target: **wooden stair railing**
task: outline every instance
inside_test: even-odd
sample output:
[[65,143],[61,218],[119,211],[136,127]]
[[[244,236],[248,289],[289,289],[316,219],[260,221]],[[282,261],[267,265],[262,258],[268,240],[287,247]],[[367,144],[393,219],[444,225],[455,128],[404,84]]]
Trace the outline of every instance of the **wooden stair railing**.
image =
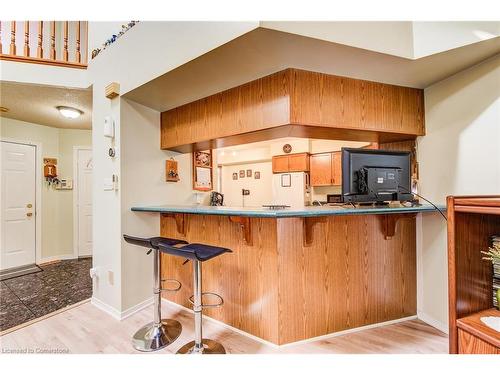
[[[84,49],[83,53],[84,59],[82,62],[82,28],[84,33],[88,32],[87,22],[75,21],[70,25],[70,21],[50,21],[50,36],[43,33],[49,28],[44,27],[47,22],[41,21],[34,22],[26,21],[22,23],[24,37],[24,41],[22,51],[22,55],[18,54],[18,45],[19,21],[10,21],[10,43],[8,52],[4,53],[2,43],[2,33],[7,32],[6,21],[0,23],[0,60],[2,60],[51,65],[84,69],[87,67],[88,55],[88,47],[83,43]],[[47,54],[44,50],[44,44],[47,37],[50,48]],[[60,34],[56,33],[59,29]],[[87,44],[88,38],[85,38]],[[74,40],[70,38],[74,36]]]

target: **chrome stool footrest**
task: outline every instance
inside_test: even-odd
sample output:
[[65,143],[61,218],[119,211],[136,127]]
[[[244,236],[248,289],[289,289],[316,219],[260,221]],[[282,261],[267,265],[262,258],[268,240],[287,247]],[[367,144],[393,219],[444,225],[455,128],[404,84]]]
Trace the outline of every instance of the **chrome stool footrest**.
[[160,288],[160,291],[175,292],[180,290],[182,286],[181,282],[179,280],[173,279],[163,279],[162,278],[161,283],[168,282],[172,282],[176,283],[177,286],[173,288]]
[[[203,302],[202,301],[201,307],[204,308],[209,308],[218,307],[222,306],[224,302],[223,298],[219,294],[211,292],[203,292],[202,294],[201,292],[202,299],[203,301],[203,296],[208,295],[214,296],[218,298],[219,300],[219,302],[218,303],[210,304],[203,304]],[[194,295],[191,295],[188,300],[193,306],[194,304]]]

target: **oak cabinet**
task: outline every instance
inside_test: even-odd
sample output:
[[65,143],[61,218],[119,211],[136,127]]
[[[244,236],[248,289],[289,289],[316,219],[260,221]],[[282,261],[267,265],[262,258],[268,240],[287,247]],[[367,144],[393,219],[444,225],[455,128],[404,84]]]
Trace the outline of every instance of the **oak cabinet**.
[[341,185],[342,180],[341,175],[342,175],[341,160],[341,153],[339,150],[338,152],[324,153],[311,155],[310,164],[310,168],[311,186],[322,186]]
[[332,175],[333,185],[341,185],[342,181],[342,173],[341,156],[341,152],[339,151],[337,152],[333,152],[332,155]]
[[295,154],[274,156],[272,159],[272,163],[273,173],[301,172],[308,172],[310,168],[309,155],[308,153],[298,153],[300,154]]
[[332,185],[332,158],[331,153],[326,153],[322,154],[315,154],[311,156],[311,163],[310,161],[311,169],[310,174],[311,186],[325,186]]
[[476,336],[471,334],[464,330],[458,328],[458,354],[500,354],[500,348],[497,347],[481,339]]
[[272,159],[272,163],[273,173],[281,173],[288,172],[289,170],[289,159],[288,155],[285,155],[281,156],[274,156]]

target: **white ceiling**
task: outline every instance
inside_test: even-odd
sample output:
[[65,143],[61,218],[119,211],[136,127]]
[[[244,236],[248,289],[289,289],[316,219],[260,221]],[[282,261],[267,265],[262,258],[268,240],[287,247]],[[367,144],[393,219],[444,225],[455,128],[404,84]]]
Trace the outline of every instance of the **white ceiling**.
[[417,59],[410,59],[303,36],[262,28],[258,28],[211,51],[125,94],[124,97],[128,98],[159,111],[164,111],[239,85],[289,67],[302,69],[355,78],[419,88],[424,88],[447,77],[500,53],[500,37],[493,38]]
[[[92,125],[92,89],[80,89],[29,84],[0,81],[0,106],[8,108],[8,112],[0,112],[1,116],[14,119],[57,128],[78,129],[91,129]],[[78,119],[68,119],[62,116],[56,108],[58,106],[67,106],[76,108],[84,112]]]

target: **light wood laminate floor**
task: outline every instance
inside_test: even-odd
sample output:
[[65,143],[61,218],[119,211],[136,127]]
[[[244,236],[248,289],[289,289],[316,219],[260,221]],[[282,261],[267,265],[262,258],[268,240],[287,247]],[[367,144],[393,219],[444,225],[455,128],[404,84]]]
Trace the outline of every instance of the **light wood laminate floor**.
[[[88,302],[75,307],[0,337],[1,349],[4,353],[14,349],[43,350],[50,349],[73,353],[138,353],[131,346],[130,339],[135,331],[150,320],[152,316],[152,307],[147,308],[122,321],[116,320]],[[237,354],[290,353],[339,354],[356,353],[448,353],[448,336],[418,320],[413,320],[347,334],[317,341],[298,343],[279,348],[260,342],[208,320],[204,320],[204,336],[221,342],[229,353]],[[183,327],[182,335],[172,345],[155,353],[174,353],[184,344],[193,339],[193,325],[192,314],[171,304],[163,303],[163,316],[180,320]]]

